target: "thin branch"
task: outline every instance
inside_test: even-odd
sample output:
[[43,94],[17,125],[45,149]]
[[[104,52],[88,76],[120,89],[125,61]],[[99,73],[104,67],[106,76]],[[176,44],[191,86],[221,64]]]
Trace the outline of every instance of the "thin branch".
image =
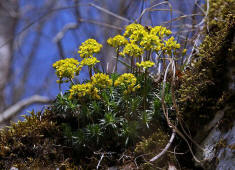
[[101,157],[97,165],[96,169],[98,170],[101,162],[104,156],[104,153],[102,153]]
[[83,22],[92,23],[93,24],[105,27],[118,30],[120,31],[124,30],[120,27],[116,26],[101,22],[95,21],[97,20],[91,20],[81,19],[78,21]]
[[143,16],[146,12],[149,12],[154,8],[160,5],[167,4],[171,10],[170,9],[171,13],[171,19],[172,17],[172,6],[170,2],[166,1],[162,2],[155,4],[148,8],[145,8],[142,12],[140,16],[135,20],[136,22],[140,21]]
[[125,18],[110,11],[106,9],[92,3],[88,4],[91,6],[92,6],[97,9],[107,14],[117,18],[121,20],[126,22],[131,23],[131,21]]
[[157,155],[153,157],[150,161],[150,162],[154,162],[155,161],[165,154],[168,150],[172,143],[175,137],[176,132],[175,132],[174,128],[170,139],[168,143],[164,149]]
[[70,30],[77,29],[78,27],[78,23],[69,23],[65,25],[60,32],[59,31],[53,40],[57,45],[59,52],[60,58],[64,59],[65,57],[64,51],[62,43],[62,40],[66,33]]
[[33,95],[35,96],[32,96],[26,99],[24,99],[15,104],[6,110],[1,113],[0,114],[0,123],[1,123],[6,120],[9,119],[17,114],[23,109],[27,106],[37,103],[38,104],[46,104],[51,102],[51,100],[46,97],[41,96],[37,95]]
[[[172,80],[172,86],[174,85],[175,77],[175,63],[173,59],[169,58],[169,63],[166,69],[164,76],[163,85],[162,94],[161,98],[162,96],[162,106],[163,112],[167,122],[168,126],[173,130],[175,130],[176,133],[186,142],[193,157],[196,162],[200,163],[201,161],[198,160],[194,154],[192,149],[188,141],[184,135],[170,120],[168,116],[168,110],[166,108],[165,99],[164,101],[165,96],[165,92],[166,82],[167,75],[169,71],[170,66],[172,66],[173,75],[171,76],[173,77]],[[176,121],[178,122],[178,117],[177,117]],[[173,102],[174,103],[176,101],[173,101]],[[175,99],[171,99],[173,100]],[[177,115],[178,116],[178,112]]]
[[180,21],[178,20],[184,19],[188,17],[197,16],[202,16],[202,14],[198,14],[200,13],[196,14],[184,15],[183,15],[170,20],[165,22],[162,22],[162,24],[166,24],[171,23],[175,21]]
[[69,30],[76,29],[78,28],[78,24],[76,23],[69,23],[67,24],[66,24],[60,32],[58,32],[53,40],[54,42],[58,43],[58,41],[61,41],[65,35]]

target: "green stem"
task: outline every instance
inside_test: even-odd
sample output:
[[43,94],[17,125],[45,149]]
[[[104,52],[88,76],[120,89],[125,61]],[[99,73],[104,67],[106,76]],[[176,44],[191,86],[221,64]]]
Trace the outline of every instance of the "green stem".
[[[61,87],[61,83],[60,83],[59,84],[59,88],[60,94],[63,98],[63,95]],[[60,79],[60,82],[63,80],[61,79]]]
[[167,56],[163,55],[163,60],[162,58],[163,66],[163,72],[165,70],[166,66],[166,57]]
[[134,56],[132,56],[131,59],[131,71],[133,74],[134,70]]
[[92,73],[92,67],[90,66],[88,66],[89,74],[90,79],[91,81]]
[[151,53],[152,53],[150,49],[148,52],[147,50],[147,60],[150,60]]
[[74,81],[71,79],[70,80],[73,86],[74,85],[75,85]]
[[147,96],[146,92],[147,94],[146,84],[147,86],[147,69],[145,69],[145,72],[144,75],[145,73],[144,78],[144,110],[146,110],[146,106],[147,100],[146,101]]
[[115,73],[117,73],[117,67],[119,54],[119,46],[117,49],[116,60]]

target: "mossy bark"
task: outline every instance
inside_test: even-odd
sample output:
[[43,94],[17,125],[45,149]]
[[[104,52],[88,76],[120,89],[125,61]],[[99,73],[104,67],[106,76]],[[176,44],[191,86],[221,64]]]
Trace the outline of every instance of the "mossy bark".
[[[213,127],[208,128],[211,124],[221,129],[219,130],[227,131],[233,127],[233,123],[235,119],[234,115],[235,95],[234,83],[235,67],[235,2],[230,0],[222,1],[210,0],[211,7],[208,19],[209,23],[209,30],[205,29],[204,33],[205,37],[199,49],[199,53],[193,56],[193,66],[184,73],[182,80],[180,89],[178,91],[179,98],[178,103],[181,109],[180,111],[183,121],[190,131],[193,138],[200,144],[207,136]],[[181,159],[181,162],[188,161],[184,159]],[[216,120],[215,115],[220,118]],[[213,118],[216,122],[212,122]],[[212,12],[216,10],[216,13]],[[218,114],[224,114],[219,116]]]

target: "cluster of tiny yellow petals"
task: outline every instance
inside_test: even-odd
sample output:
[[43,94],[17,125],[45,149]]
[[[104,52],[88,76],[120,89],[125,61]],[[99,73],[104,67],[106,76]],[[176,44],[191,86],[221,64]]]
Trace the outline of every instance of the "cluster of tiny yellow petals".
[[134,31],[144,30],[144,26],[143,26],[140,24],[135,24],[133,23],[129,25],[125,28],[124,36],[127,37],[128,37],[132,34],[133,34]]
[[142,48],[141,48],[137,45],[133,43],[128,43],[124,48],[123,50],[120,54],[120,55],[125,56],[125,55],[138,57],[142,55],[144,52]]
[[167,54],[169,54],[170,55],[173,49],[174,50],[179,49],[180,48],[180,44],[177,43],[177,41],[174,41],[174,37],[169,38],[166,42],[165,40],[165,47],[164,45],[163,50],[165,50]]
[[152,28],[150,32],[150,34],[159,36],[161,38],[165,38],[163,37],[168,36],[173,33],[165,27],[160,26],[156,26]]
[[78,54],[79,53],[81,58],[83,58],[92,57],[94,53],[96,53],[100,52],[100,51],[102,47],[102,45],[97,42],[97,41],[93,39],[89,39],[84,42],[82,44],[79,48]]
[[110,76],[103,73],[96,73],[98,74],[94,74],[91,79],[92,80],[92,84],[97,87],[100,88],[107,88],[112,86],[112,80],[108,77]]
[[137,61],[136,66],[141,67],[143,67],[145,69],[149,68],[155,65],[155,63],[151,61],[147,60],[149,61],[143,61],[140,63],[138,63]]
[[91,58],[84,58],[81,62],[80,64],[83,66],[94,66],[95,64],[100,62],[97,58],[93,57],[89,57]]
[[[57,69],[56,70],[56,74],[59,79],[62,80],[62,78],[73,79],[75,75],[78,75],[82,67],[76,59],[72,58],[68,58],[66,59],[60,60],[58,61],[53,64],[53,68]],[[60,81],[59,83],[61,83]]]
[[144,29],[141,29],[137,30],[133,31],[133,32],[130,36],[130,42],[132,43],[136,43],[142,40],[143,38],[144,37],[148,35],[148,32]]
[[158,36],[150,34],[146,34],[148,35],[145,35],[142,39],[140,43],[141,46],[146,50],[154,49],[158,47],[161,47],[162,45],[161,41]]
[[131,73],[125,73],[120,76],[118,78],[114,83],[114,86],[121,86],[125,88],[124,93],[125,94],[127,94],[133,92],[137,89],[141,87],[140,86],[139,83],[137,86],[136,84],[137,80],[135,76]]
[[128,42],[128,41],[124,36],[120,35],[116,35],[115,37],[111,38],[108,39],[107,42],[109,45],[115,48],[119,48],[118,47],[126,45]]
[[95,99],[100,99],[100,96],[98,94],[99,91],[98,90],[96,87],[94,87],[92,83],[88,82],[89,83],[81,84],[73,85],[69,91],[70,91],[70,95],[69,98],[71,99],[75,97],[76,99],[76,97],[80,98],[86,96],[90,96]]

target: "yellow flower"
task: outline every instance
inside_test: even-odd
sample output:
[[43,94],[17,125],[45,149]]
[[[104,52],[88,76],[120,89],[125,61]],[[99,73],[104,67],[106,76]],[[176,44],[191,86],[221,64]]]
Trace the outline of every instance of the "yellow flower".
[[128,42],[128,41],[125,37],[120,35],[116,35],[115,37],[111,38],[108,39],[107,42],[109,45],[115,48],[119,48],[118,47],[126,45]]
[[156,26],[152,28],[150,32],[150,34],[159,36],[161,38],[165,38],[163,37],[168,36],[173,33],[165,27],[161,26]]
[[143,49],[138,46],[138,45],[131,43],[130,43],[126,45],[123,50],[120,54],[120,55],[125,56],[125,55],[138,57],[139,56],[140,56],[144,53]]
[[141,67],[143,67],[145,69],[149,68],[155,65],[155,63],[151,61],[147,60],[149,61],[143,61],[140,63],[138,63],[137,61],[136,66]]
[[70,91],[70,95],[69,98],[71,99],[75,97],[81,98],[82,97],[86,96],[90,96],[95,99],[100,99],[100,96],[98,94],[99,90],[95,87],[94,87],[92,83],[88,82],[90,83],[82,84],[73,85],[69,91]]
[[82,44],[79,48],[78,54],[79,53],[81,58],[93,57],[93,54],[96,53],[100,52],[100,51],[102,47],[102,45],[97,42],[97,41],[93,39],[89,39],[84,42]]
[[140,85],[136,85],[137,80],[135,76],[131,73],[125,73],[121,75],[121,77],[120,75],[116,81],[115,80],[114,86],[121,86],[125,89],[123,93],[126,94],[133,92],[138,88],[140,88]]
[[185,55],[187,51],[187,49],[185,49],[182,51],[183,55]]
[[134,31],[141,30],[146,30],[143,28],[145,27],[140,24],[135,24],[133,23],[131,24],[126,27],[126,31],[124,32],[124,36],[127,37],[129,37]]
[[69,79],[73,79],[75,75],[78,75],[80,71],[82,68],[82,67],[76,59],[72,58],[68,58],[66,59],[60,60],[56,62],[53,64],[53,68],[57,69],[56,70],[56,73],[57,77],[61,80],[59,81],[58,82],[58,83],[62,83],[63,82],[62,79],[65,78]]
[[163,50],[165,50],[167,54],[169,54],[170,55],[173,49],[174,50],[179,49],[180,48],[180,44],[178,44],[175,40],[174,42],[174,37],[169,38],[166,42],[165,40],[165,47],[164,45]]
[[148,33],[145,29],[139,29],[141,30],[137,30],[133,31],[133,32],[130,36],[130,42],[132,43],[136,43],[140,42],[143,38],[144,37],[149,34]]
[[142,39],[140,43],[141,46],[144,47],[145,50],[155,49],[155,48],[163,46],[162,45],[161,41],[158,36],[150,34],[146,34],[148,35],[145,35]]
[[102,88],[107,88],[112,86],[112,80],[108,77],[110,76],[102,73],[96,73],[98,74],[94,74],[91,79],[92,80],[92,84],[97,87]]
[[94,66],[95,64],[100,62],[97,58],[93,57],[89,57],[91,58],[84,58],[81,62],[80,64],[83,66],[87,65],[88,66]]

